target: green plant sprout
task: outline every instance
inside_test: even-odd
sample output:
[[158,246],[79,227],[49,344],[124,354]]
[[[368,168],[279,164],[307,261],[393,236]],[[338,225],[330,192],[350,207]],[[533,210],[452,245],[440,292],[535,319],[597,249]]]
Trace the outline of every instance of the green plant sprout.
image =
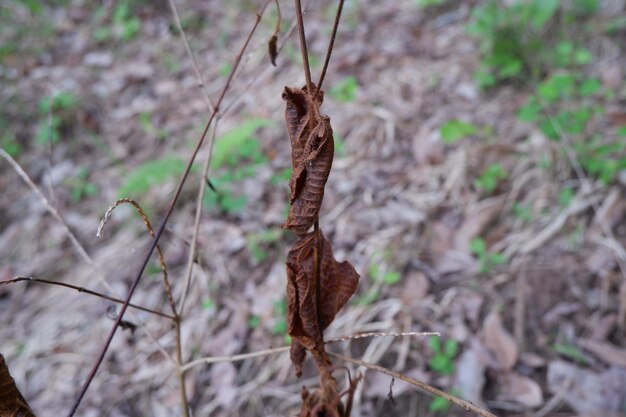
[[456,142],[461,139],[475,134],[479,130],[476,126],[470,123],[454,119],[456,120],[451,120],[443,124],[440,128],[440,133],[442,141],[446,144],[451,144]]
[[45,97],[40,100],[38,104],[38,108],[40,119],[37,125],[35,139],[35,143],[39,145],[46,145],[50,143],[54,144],[58,142],[61,136],[60,131],[63,122],[67,120],[73,112],[80,104],[77,98],[71,92],[60,92],[51,97]]
[[97,195],[98,191],[97,185],[88,181],[89,174],[89,170],[87,166],[82,166],[79,170],[75,177],[69,178],[63,182],[70,187],[70,198],[73,203],[78,203],[84,198],[91,197]]
[[353,76],[348,76],[330,88],[328,92],[328,96],[334,100],[341,103],[347,103],[352,102],[356,99],[356,95],[358,88],[358,84],[357,79]]
[[[428,363],[430,369],[436,373],[444,376],[453,374],[455,371],[454,359],[458,352],[458,343],[452,339],[447,339],[443,345],[439,336],[431,336],[428,340],[429,347],[433,354]],[[429,406],[429,411],[434,412],[446,412],[450,406],[450,402],[441,397],[434,397]]]
[[267,247],[281,239],[282,235],[282,229],[278,228],[273,228],[248,235],[247,239],[248,245],[248,249],[253,258],[257,263],[265,260],[268,258]]
[[474,182],[476,188],[484,191],[487,193],[491,193],[496,190],[500,181],[507,178],[507,174],[501,164],[495,163],[496,164],[489,165]]
[[478,257],[479,263],[479,273],[484,274],[488,274],[493,267],[505,264],[507,261],[505,255],[495,252],[491,252],[487,250],[485,241],[481,238],[475,238],[470,243],[470,252],[474,255]]

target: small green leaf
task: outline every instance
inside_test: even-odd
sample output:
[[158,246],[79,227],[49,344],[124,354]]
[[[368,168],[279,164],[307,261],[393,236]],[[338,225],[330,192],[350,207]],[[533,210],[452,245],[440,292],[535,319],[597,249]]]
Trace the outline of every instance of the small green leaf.
[[444,348],[444,352],[447,357],[451,359],[457,354],[458,348],[458,342],[453,339],[447,339],[445,343]]
[[386,272],[383,277],[383,281],[385,284],[392,285],[400,281],[401,277],[400,273],[398,272]]
[[486,253],[486,245],[485,241],[481,238],[474,238],[470,243],[470,252],[473,254],[477,255],[481,255]]
[[559,205],[564,208],[568,207],[571,203],[573,199],[574,195],[574,192],[572,188],[563,188],[559,193],[558,199],[559,201]]
[[489,257],[489,261],[493,266],[502,265],[506,263],[507,259],[505,255],[501,253],[491,253]]
[[150,161],[140,165],[125,176],[125,179],[118,192],[118,198],[129,197],[136,197],[149,191],[153,186],[158,185],[173,177],[180,175],[184,172],[186,164],[182,159],[171,157]]
[[442,397],[436,397],[434,398],[433,398],[429,406],[429,411],[432,412],[440,412],[444,413],[448,411],[450,407],[450,402]]
[[472,135],[476,133],[477,129],[475,125],[458,120],[452,120],[445,123],[441,126],[440,131],[441,137],[443,142],[447,144],[451,144],[465,137]]
[[202,302],[202,308],[207,311],[211,311],[210,312],[215,310],[216,305],[215,301],[209,298],[205,298]]
[[574,60],[576,64],[581,65],[585,65],[591,62],[593,58],[593,57],[590,51],[586,49],[582,48],[577,50],[574,56]]
[[428,344],[431,350],[436,353],[441,352],[441,340],[439,336],[430,336],[428,339]]
[[335,85],[328,91],[328,95],[335,100],[339,102],[345,103],[354,101],[356,97],[356,93],[358,88],[358,84],[357,79],[353,76],[348,76],[341,81]]
[[518,111],[517,115],[520,120],[527,122],[534,122],[538,120],[542,110],[542,106],[535,97],[531,97],[523,107]]
[[592,95],[596,93],[600,90],[601,86],[601,84],[599,80],[595,78],[590,78],[592,79],[586,79],[581,85],[579,89],[579,91],[580,95],[584,96],[588,96]]
[[260,318],[258,315],[251,315],[248,321],[248,325],[251,329],[255,329],[259,327],[261,319]]

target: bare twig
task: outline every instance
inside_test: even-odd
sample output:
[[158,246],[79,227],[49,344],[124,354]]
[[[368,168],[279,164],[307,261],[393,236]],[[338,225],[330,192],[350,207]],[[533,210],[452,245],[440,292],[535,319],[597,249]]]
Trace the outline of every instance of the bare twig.
[[152,243],[136,275],[127,297],[118,317],[96,361],[79,393],[75,402],[70,410],[69,417],[73,416],[100,366],[111,342],[118,328],[134,292],[142,276],[150,257],[154,251],[177,202],[198,152],[203,143],[209,129],[230,86],[235,73],[238,68],[242,58],[243,54],[247,48],[253,35],[270,0],[266,0],[262,7],[261,11],[257,14],[254,24],[235,60],[233,67],[211,114],[194,149],[187,165],[184,171],[164,216],[160,223]]
[[184,43],[186,51],[188,55],[192,61],[192,65],[196,74],[198,81],[198,85],[202,90],[207,100],[207,103],[211,111],[216,109],[213,103],[207,90],[206,85],[203,78],[196,58],[192,51],[189,43],[188,38],[182,26],[181,20],[174,0],[169,0],[169,4],[173,14],[176,26]]
[[328,66],[332,52],[341,15],[344,2],[344,0],[339,0],[339,3],[329,44],[325,60],[321,74],[317,86],[318,91],[321,91],[322,85]]
[[206,155],[201,179],[199,185],[199,189],[197,194],[195,215],[193,232],[189,252],[184,281],[184,287],[181,298],[179,315],[183,316],[186,299],[190,286],[197,253],[197,243],[205,189],[205,184],[204,179],[209,176],[213,150],[217,129],[219,122],[219,115],[215,120]]
[[306,42],[306,38],[302,14],[301,0],[295,0],[296,12],[298,27],[302,57],[307,89],[309,96],[312,94],[312,83],[311,78],[310,67]]
[[331,343],[344,341],[363,338],[376,337],[397,337],[420,336],[440,336],[440,333],[436,332],[370,332],[364,333],[356,334],[334,338],[325,341],[325,343]]
[[[41,283],[59,286],[75,290],[79,292],[96,296],[119,304],[123,304],[124,300],[113,297],[82,287],[77,286],[63,282],[31,277],[16,277],[12,279],[0,281],[0,285],[22,282],[24,281]],[[131,303],[129,303],[129,307],[131,307],[172,320],[174,320],[174,317],[165,313]]]
[[202,358],[189,362],[181,367],[181,371],[186,371],[193,367],[203,364],[210,364],[218,362],[232,362],[264,356],[277,353],[287,352],[290,348],[288,345],[284,347],[274,348],[253,352],[236,355],[226,356],[214,356]]
[[478,407],[470,402],[461,399],[431,386],[427,384],[381,366],[369,363],[355,358],[349,357],[336,353],[328,352],[328,354],[335,357],[388,375],[394,378],[399,379],[412,385],[432,395],[441,397],[450,402],[460,407],[469,412],[472,412],[484,417],[496,417],[495,415]]

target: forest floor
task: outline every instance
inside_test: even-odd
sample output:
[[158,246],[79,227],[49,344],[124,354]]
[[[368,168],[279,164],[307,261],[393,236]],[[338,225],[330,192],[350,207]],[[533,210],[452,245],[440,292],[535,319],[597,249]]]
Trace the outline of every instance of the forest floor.
[[[559,9],[539,38],[545,48],[530,57],[568,53],[559,31],[573,32],[576,65],[538,66],[540,73],[481,89],[475,75],[485,53],[481,38],[467,34],[473,11],[487,2],[428,1],[405,0],[384,2],[347,2],[325,84],[324,112],[330,116],[337,145],[319,222],[339,259],[350,261],[361,275],[358,291],[326,332],[326,339],[366,332],[440,332],[440,337],[376,337],[329,343],[328,350],[386,366],[466,399],[501,416],[625,416],[626,409],[626,163],[624,128],[626,121],[626,25],[601,30],[625,15],[624,1],[605,1],[591,16],[574,18],[563,30],[565,12]],[[46,1],[4,2],[0,9],[0,145],[33,181],[29,186],[5,157],[0,160],[0,280],[21,276],[57,280],[124,298],[150,239],[134,209],[122,205],[113,213],[99,239],[95,232],[107,208],[120,196],[138,200],[154,224],[160,221],[210,111],[206,93],[215,102],[254,20],[259,1],[211,2],[175,0],[204,84],[202,88],[167,1]],[[183,316],[182,339],[184,361],[253,352],[287,345],[285,256],[295,237],[281,228],[288,202],[290,154],[281,95],[285,85],[301,87],[304,82],[292,3],[283,2],[277,67],[270,65],[266,46],[278,18],[273,4],[266,10],[220,112],[210,178],[217,193],[206,186],[201,174],[208,147],[203,147],[161,241],[176,300],[182,299],[199,186],[205,188],[192,281]],[[26,399],[39,416],[66,414],[116,319],[114,303],[57,286],[23,282],[0,286],[0,350]],[[134,309],[124,317],[139,327],[119,331],[78,413],[84,416],[181,416],[174,355],[175,337],[169,320]],[[185,375],[194,416],[294,416],[299,408],[301,387],[316,385],[314,368],[308,361],[303,378],[297,379],[286,351],[250,359],[195,365]],[[467,415],[465,411],[432,399],[406,383],[337,360],[335,373],[342,387],[348,383],[344,366],[364,377],[356,392],[353,417]],[[335,1],[310,2],[305,18],[314,79],[321,70],[335,11]],[[132,302],[155,309],[169,311],[156,256],[147,269]],[[549,102],[547,117],[527,104],[535,92]],[[594,110],[578,131],[580,108]],[[580,97],[562,92],[580,82]]]

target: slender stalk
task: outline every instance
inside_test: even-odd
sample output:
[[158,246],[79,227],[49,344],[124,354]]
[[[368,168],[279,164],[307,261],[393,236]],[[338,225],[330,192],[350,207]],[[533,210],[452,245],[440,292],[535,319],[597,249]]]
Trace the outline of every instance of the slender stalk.
[[342,11],[344,2],[344,0],[339,0],[339,3],[330,40],[325,60],[321,74],[317,86],[318,91],[321,91],[322,84],[326,73],[334,45],[335,40]]
[[173,14],[176,26],[183,40],[186,51],[192,61],[192,65],[196,74],[198,81],[198,86],[203,90],[204,94],[207,99],[207,104],[212,111],[215,108],[209,95],[196,58],[192,51],[186,34],[184,31],[176,5],[175,0],[169,0],[169,4]]
[[417,387],[422,390],[432,395],[441,397],[450,402],[460,407],[469,412],[475,413],[483,417],[496,417],[495,415],[469,402],[456,397],[420,381],[411,378],[405,375],[388,369],[381,366],[369,363],[355,358],[349,357],[336,353],[328,352],[328,354],[342,360],[350,362],[388,375],[406,382]]
[[261,10],[257,15],[252,29],[248,35],[241,50],[238,54],[230,74],[198,141],[194,149],[191,157],[181,178],[173,196],[167,208],[166,213],[160,223],[153,241],[136,275],[127,297],[118,317],[106,340],[105,344],[79,393],[77,398],[68,415],[70,417],[74,416],[86,392],[101,364],[126,310],[146,267],[150,257],[154,251],[172,213],[175,205],[179,198],[182,190],[198,152],[203,143],[209,129],[229,88],[235,73],[239,66],[244,52],[245,52],[267,6],[271,0],[266,0]]
[[[102,298],[119,304],[123,304],[124,300],[113,297],[91,290],[85,288],[62,282],[31,277],[16,277],[12,279],[0,281],[0,285],[22,282],[22,281],[35,282],[59,286],[75,290],[78,292],[84,293]],[[173,320],[176,318],[168,314],[138,305],[129,302],[129,306],[149,313]]]
[[209,141],[205,162],[197,196],[193,231],[185,275],[183,292],[181,297],[179,314],[184,317],[184,308],[191,282],[192,275],[197,253],[197,245],[198,235],[202,211],[202,206],[205,189],[205,177],[207,180],[207,184],[211,184],[208,180],[213,151],[217,129],[219,122],[219,115],[215,121],[213,128],[212,134]]
[[[321,232],[319,228],[319,220],[317,217],[314,223],[314,239],[315,243],[314,254],[314,274],[316,305],[318,326],[321,332],[323,330],[322,319],[321,296],[321,263],[323,259],[323,241],[321,237]],[[323,331],[322,333],[322,341],[323,339]]]
[[303,64],[305,75],[307,89],[309,96],[312,94],[312,85],[310,69],[306,40],[302,13],[301,0],[295,0],[296,13],[297,19],[300,42]]
[[198,365],[205,364],[210,364],[218,362],[232,362],[244,360],[268,355],[272,354],[286,352],[290,350],[290,346],[283,347],[275,348],[253,352],[235,355],[227,356],[216,356],[201,358],[187,363],[181,367],[181,371],[186,371]]
[[186,392],[185,372],[182,368],[183,362],[182,348],[181,331],[181,318],[177,313],[175,323],[176,345],[176,358],[178,366],[177,372],[178,376],[179,388],[183,411],[183,417],[190,417],[189,410],[189,405],[188,398]]

